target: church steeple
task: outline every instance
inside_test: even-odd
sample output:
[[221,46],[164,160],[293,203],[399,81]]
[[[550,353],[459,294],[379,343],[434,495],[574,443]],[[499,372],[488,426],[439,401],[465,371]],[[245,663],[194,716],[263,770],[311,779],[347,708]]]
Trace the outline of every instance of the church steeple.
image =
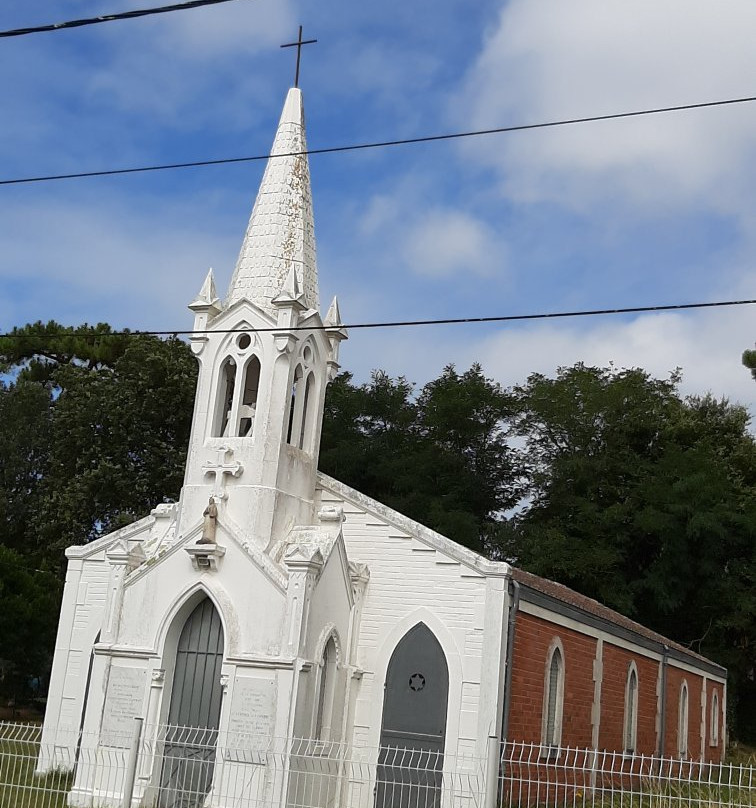
[[271,153],[249,222],[225,303],[227,307],[242,299],[249,300],[275,321],[277,314],[273,301],[282,288],[293,265],[306,307],[319,310],[317,268],[309,168],[307,158],[304,114],[301,90],[292,87],[288,93],[275,137]]
[[264,549],[277,545],[293,526],[313,523],[317,467],[326,386],[338,370],[339,343],[347,337],[335,300],[324,323],[318,308],[318,289],[311,192],[300,89],[294,88],[288,92],[275,139],[224,304],[217,299],[212,271],[190,307],[195,313],[195,331],[190,341],[200,364],[193,428],[180,509],[179,531],[194,530],[211,496],[218,507],[218,525],[235,524],[244,541]]

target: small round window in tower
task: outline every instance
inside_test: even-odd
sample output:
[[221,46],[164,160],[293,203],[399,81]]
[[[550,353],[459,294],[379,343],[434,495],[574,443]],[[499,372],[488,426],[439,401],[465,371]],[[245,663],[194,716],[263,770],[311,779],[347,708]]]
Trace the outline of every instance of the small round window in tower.
[[238,336],[237,341],[237,346],[242,350],[246,350],[250,346],[251,342],[251,336],[247,333],[243,333]]
[[304,361],[308,364],[312,361],[313,353],[312,349],[309,345],[304,347],[303,356]]

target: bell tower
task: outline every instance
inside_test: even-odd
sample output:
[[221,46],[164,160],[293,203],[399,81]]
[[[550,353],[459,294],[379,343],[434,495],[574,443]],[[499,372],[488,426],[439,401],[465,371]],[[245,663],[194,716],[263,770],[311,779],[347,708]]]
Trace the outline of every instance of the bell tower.
[[293,526],[313,523],[313,504],[325,389],[337,372],[340,341],[347,337],[335,298],[324,320],[320,313],[311,190],[301,90],[292,87],[288,93],[269,158],[225,300],[218,298],[212,269],[190,307],[196,317],[191,344],[200,366],[189,450],[180,507],[178,534],[185,535],[197,525],[211,496],[218,506],[219,520],[265,551],[286,535]]

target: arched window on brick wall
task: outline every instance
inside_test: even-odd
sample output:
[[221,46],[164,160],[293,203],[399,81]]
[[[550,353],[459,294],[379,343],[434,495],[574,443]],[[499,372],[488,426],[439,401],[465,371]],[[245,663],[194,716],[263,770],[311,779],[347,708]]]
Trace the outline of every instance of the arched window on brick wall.
[[680,689],[678,711],[678,737],[677,741],[678,753],[680,757],[687,757],[688,751],[688,712],[689,704],[687,683],[684,679]]
[[625,696],[624,725],[624,750],[631,753],[636,751],[637,737],[638,695],[638,678],[637,669],[635,663],[631,662],[628,669]]
[[558,747],[561,743],[564,684],[564,655],[561,643],[556,637],[547,658],[545,673],[545,680],[542,731],[542,744],[547,747]]
[[719,701],[718,690],[713,690],[712,697],[710,719],[710,745],[714,747],[719,746]]

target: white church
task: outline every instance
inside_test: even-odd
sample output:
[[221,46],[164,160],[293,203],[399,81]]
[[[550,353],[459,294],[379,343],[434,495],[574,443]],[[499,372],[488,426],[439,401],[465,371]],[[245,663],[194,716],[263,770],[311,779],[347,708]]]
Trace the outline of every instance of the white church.
[[[378,788],[326,790],[304,800],[279,769],[267,771],[263,751],[292,738],[311,739],[308,749],[315,756],[339,745],[373,763],[372,776],[388,763],[369,750],[389,747],[426,754],[425,768],[441,771],[452,760],[483,760],[507,728],[515,609],[555,626],[565,637],[536,665],[545,672],[538,697],[540,739],[555,746],[567,736],[565,670],[569,670],[569,632],[580,632],[580,606],[503,563],[492,562],[317,471],[318,453],[326,387],[338,371],[340,343],[347,337],[335,299],[321,316],[302,96],[296,87],[288,92],[271,153],[227,293],[219,298],[211,271],[190,307],[195,316],[191,346],[200,366],[184,483],[178,503],[158,505],[146,518],[94,542],[67,549],[68,567],[38,769],[42,773],[67,760],[76,762],[68,804],[80,806],[122,805],[123,778],[106,777],[95,762],[129,746],[140,718],[143,748],[133,789],[133,806],[233,806],[261,803],[273,805],[400,805]],[[662,664],[662,639],[597,605],[583,631]],[[688,672],[691,690],[710,694],[714,682],[723,716],[725,671],[673,645],[663,662]],[[188,771],[187,750],[199,738],[201,764]],[[599,719],[591,713],[587,743],[600,743]],[[708,737],[695,714],[690,720],[694,751],[701,731]],[[258,790],[254,799],[237,784],[254,781]]]

